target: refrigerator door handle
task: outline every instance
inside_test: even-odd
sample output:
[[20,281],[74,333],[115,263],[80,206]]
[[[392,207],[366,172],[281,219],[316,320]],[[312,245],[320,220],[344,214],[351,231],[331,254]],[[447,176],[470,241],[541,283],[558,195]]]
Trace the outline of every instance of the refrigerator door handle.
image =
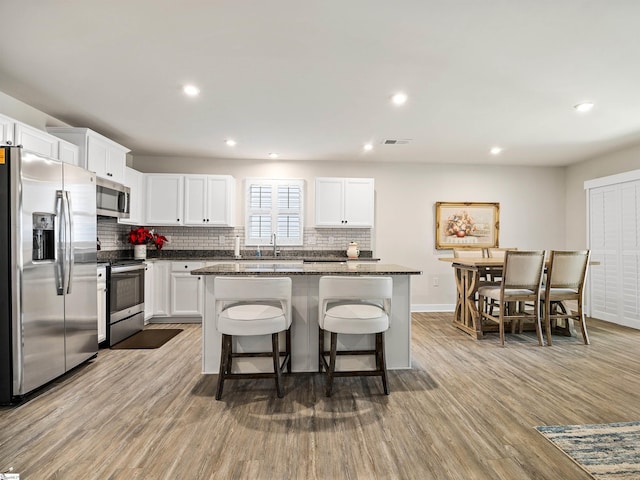
[[67,253],[65,256],[66,261],[65,276],[66,292],[67,294],[71,293],[71,286],[72,272],[74,261],[73,238],[73,216],[70,197],[70,192],[66,191],[64,193],[65,217],[65,221],[67,230],[66,241],[66,247]]
[[55,214],[54,226],[55,244],[54,269],[55,273],[55,280],[57,295],[64,295],[64,290],[65,265],[66,249],[66,241],[65,237],[66,229],[66,222],[64,219],[63,196],[63,192],[59,190],[56,191]]

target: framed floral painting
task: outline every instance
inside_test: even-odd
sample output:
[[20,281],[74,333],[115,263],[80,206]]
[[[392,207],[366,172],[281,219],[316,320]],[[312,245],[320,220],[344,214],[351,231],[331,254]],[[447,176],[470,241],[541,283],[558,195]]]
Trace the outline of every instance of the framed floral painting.
[[435,214],[436,222],[436,249],[465,248],[486,248],[499,246],[499,203],[487,203],[465,202],[456,203],[448,202],[436,202],[436,210]]

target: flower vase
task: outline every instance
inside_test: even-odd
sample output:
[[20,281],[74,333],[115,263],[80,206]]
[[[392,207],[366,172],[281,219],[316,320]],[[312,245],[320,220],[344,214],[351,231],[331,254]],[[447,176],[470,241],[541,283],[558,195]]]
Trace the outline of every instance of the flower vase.
[[146,259],[147,251],[147,245],[134,245],[134,259],[144,260]]

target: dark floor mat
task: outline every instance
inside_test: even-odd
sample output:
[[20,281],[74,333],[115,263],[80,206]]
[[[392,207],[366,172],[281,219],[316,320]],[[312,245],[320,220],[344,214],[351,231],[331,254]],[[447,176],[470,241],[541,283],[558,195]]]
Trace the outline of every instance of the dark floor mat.
[[183,330],[181,329],[148,329],[139,332],[112,346],[111,349],[154,349],[160,347]]

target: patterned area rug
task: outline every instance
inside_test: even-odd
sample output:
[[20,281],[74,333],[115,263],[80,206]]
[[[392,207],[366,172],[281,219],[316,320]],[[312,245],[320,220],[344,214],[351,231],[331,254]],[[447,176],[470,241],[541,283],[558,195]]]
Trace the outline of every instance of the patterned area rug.
[[598,480],[640,480],[640,422],[625,422],[606,424],[539,426],[536,429],[588,473]]

